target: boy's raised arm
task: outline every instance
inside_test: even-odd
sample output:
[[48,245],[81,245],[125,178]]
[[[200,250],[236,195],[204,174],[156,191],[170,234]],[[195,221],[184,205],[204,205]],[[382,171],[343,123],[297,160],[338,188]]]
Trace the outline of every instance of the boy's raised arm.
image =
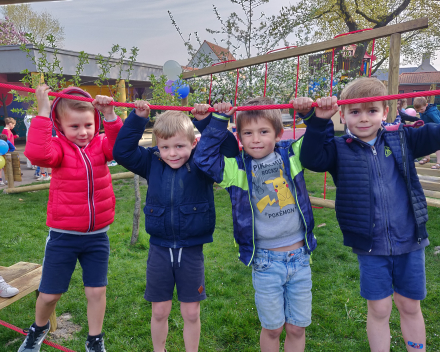
[[[231,105],[228,103],[221,103],[214,106],[219,113],[213,113],[210,123],[203,132],[201,138],[194,155],[194,160],[197,166],[217,183],[222,182],[224,177],[225,160],[225,156],[220,153],[221,146],[227,137],[229,132],[227,129],[229,118],[235,112],[236,108],[231,109]],[[192,112],[194,116],[199,112],[196,107]]]
[[38,116],[34,117],[31,125],[29,129],[24,155],[30,160],[33,165],[37,165],[43,167],[57,167],[61,163],[63,156],[63,152],[61,146],[57,143],[56,138],[52,138],[52,130],[53,124],[49,117],[50,115],[50,103],[48,95],[50,88],[46,85],[41,85],[36,88],[36,95],[38,107]]
[[145,178],[150,167],[151,163],[151,149],[139,146],[139,142],[145,130],[146,124],[148,123],[150,110],[147,102],[141,101],[136,101],[135,103],[136,109],[133,110],[128,117],[119,132],[113,149],[113,156],[116,162],[131,171]]
[[334,134],[333,125],[328,122],[338,109],[336,97],[325,97],[327,98],[317,99],[318,107],[314,109],[311,108],[312,100],[309,98],[298,98],[292,101],[294,107],[303,117],[304,122],[307,126],[301,149],[300,160],[302,165],[306,168],[316,172],[334,171],[336,159],[336,149],[334,143],[330,137]]

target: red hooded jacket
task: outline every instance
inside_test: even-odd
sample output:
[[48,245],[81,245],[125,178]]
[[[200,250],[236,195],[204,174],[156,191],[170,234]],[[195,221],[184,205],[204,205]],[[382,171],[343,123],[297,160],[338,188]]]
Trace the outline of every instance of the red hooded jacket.
[[[112,150],[118,133],[123,124],[119,116],[116,121],[108,122],[104,121],[105,134],[99,134],[100,123],[101,119],[99,112],[95,108],[95,137],[83,148],[68,140],[60,130],[56,120],[56,106],[61,98],[56,98],[52,104],[51,119],[37,115],[32,120],[24,153],[33,165],[52,168],[52,173],[47,210],[47,226],[59,229],[82,232],[96,231],[114,222],[115,200],[111,178],[107,162],[113,160]],[[78,88],[72,87],[61,91],[65,94],[78,93],[87,97],[91,97],[88,93]],[[58,138],[52,136],[52,127],[54,127]]]

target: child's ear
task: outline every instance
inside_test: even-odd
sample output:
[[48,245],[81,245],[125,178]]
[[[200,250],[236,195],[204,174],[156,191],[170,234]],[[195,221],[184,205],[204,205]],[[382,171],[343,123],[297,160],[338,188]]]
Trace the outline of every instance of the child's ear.
[[384,114],[382,120],[382,121],[386,121],[389,110],[389,106],[387,106],[384,110]]
[[194,149],[196,146],[198,142],[197,137],[196,137],[192,144],[191,149]]
[[276,138],[275,141],[278,142],[280,141],[283,135],[284,131],[284,129],[282,129]]
[[346,121],[344,115],[344,114],[342,107],[339,111],[340,115],[340,117],[342,124],[346,124]]

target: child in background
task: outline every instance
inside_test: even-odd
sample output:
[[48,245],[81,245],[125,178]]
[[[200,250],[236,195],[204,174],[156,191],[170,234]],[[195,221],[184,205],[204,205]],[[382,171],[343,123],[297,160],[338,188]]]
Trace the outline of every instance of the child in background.
[[[152,303],[151,334],[154,352],[164,352],[168,331],[168,317],[171,311],[174,288],[176,286],[182,316],[184,321],[183,334],[186,352],[198,352],[201,326],[200,317],[200,302],[206,298],[204,273],[203,244],[212,242],[215,225],[215,210],[213,188],[213,180],[202,172],[194,163],[193,155],[197,143],[192,122],[186,114],[176,111],[166,111],[156,119],[153,130],[157,143],[157,147],[143,148],[138,144],[144,132],[150,111],[147,101],[135,101],[135,108],[126,120],[118,136],[113,153],[116,162],[147,180],[148,186],[144,210],[146,231],[150,236],[150,245],[147,263],[147,282],[144,298]],[[234,155],[238,154],[238,144],[231,132],[224,149]],[[205,122],[195,123],[199,130],[205,126]],[[193,109],[194,118],[200,118]]]
[[[419,113],[421,119],[427,124],[440,124],[440,113],[435,104],[428,104],[426,98],[422,97],[416,97],[414,100],[414,107],[417,113]],[[437,163],[432,166],[431,169],[440,169],[440,149],[434,153],[436,153]],[[430,154],[422,158],[419,162],[419,164],[424,164],[430,162]]]
[[[50,227],[46,244],[43,269],[36,306],[36,318],[18,352],[30,351],[35,352],[40,350],[41,344],[50,329],[49,318],[62,294],[67,291],[71,277],[78,259],[83,270],[83,278],[85,293],[88,302],[87,313],[89,332],[85,345],[87,352],[105,352],[102,328],[106,304],[106,293],[108,262],[110,249],[107,232],[114,219],[115,201],[110,173],[106,163],[113,159],[112,150],[118,132],[122,125],[122,121],[114,112],[113,106],[107,105],[114,99],[100,95],[91,103],[68,99],[56,98],[51,108],[48,97],[49,87],[44,85],[36,88],[38,115],[32,121],[25,150],[25,154],[33,164],[53,168],[53,177],[50,186],[46,225]],[[90,98],[89,94],[78,88],[72,87],[64,90],[60,93],[83,96]],[[99,111],[103,113],[106,134],[99,134],[101,118]],[[52,126],[55,126],[58,138],[52,137]]]
[[[336,214],[344,239],[344,245],[350,246],[358,257],[360,272],[360,293],[367,301],[368,308],[367,321],[367,333],[371,351],[390,351],[390,329],[389,320],[394,300],[399,311],[402,334],[408,351],[418,350],[426,352],[426,337],[424,320],[419,302],[426,297],[425,258],[425,248],[429,243],[426,227],[428,216],[426,200],[413,161],[415,157],[428,154],[440,148],[440,125],[428,124],[418,129],[401,125],[388,129],[381,128],[381,123],[386,120],[389,109],[386,101],[343,105],[340,110],[342,122],[346,124],[351,133],[341,137],[335,137],[328,142],[326,127],[328,121],[338,109],[336,97],[317,99],[318,108],[311,110],[312,99],[300,98],[294,100],[294,109],[302,114],[307,125],[300,158],[303,165],[315,172],[330,171],[336,186]],[[341,99],[351,99],[388,95],[385,86],[377,79],[364,77],[353,81],[341,92]]]
[[[252,265],[252,279],[255,292],[255,301],[262,328],[260,336],[261,351],[266,352],[279,351],[281,332],[286,329],[285,351],[305,351],[305,329],[311,322],[312,284],[310,262],[310,255],[317,245],[313,232],[314,223],[312,210],[299,157],[302,140],[281,140],[283,133],[282,119],[280,110],[268,110],[242,111],[237,114],[236,126],[244,151],[234,158],[227,158],[219,152],[219,146],[226,137],[229,118],[236,110],[228,103],[218,104],[218,111],[226,114],[213,113],[210,123],[203,133],[194,157],[197,166],[222,187],[227,189],[231,197],[235,240],[239,244],[240,260],[246,265]],[[272,105],[273,101],[263,96],[246,101],[245,105]],[[207,116],[208,105],[195,105],[199,115]]]
[[11,144],[15,146],[15,139],[19,137],[18,134],[13,134],[12,130],[15,126],[16,124],[16,120],[13,118],[8,117],[4,119],[5,125],[4,130],[3,128],[2,134],[4,134],[7,136],[7,140],[10,141]]
[[[15,151],[15,146],[8,140],[6,135],[4,134],[0,134],[0,140],[6,141],[9,147],[9,148],[8,152],[12,152]],[[3,182],[2,175],[2,171],[4,175],[4,172],[2,167],[0,170],[0,186],[5,186],[6,184],[6,182]]]

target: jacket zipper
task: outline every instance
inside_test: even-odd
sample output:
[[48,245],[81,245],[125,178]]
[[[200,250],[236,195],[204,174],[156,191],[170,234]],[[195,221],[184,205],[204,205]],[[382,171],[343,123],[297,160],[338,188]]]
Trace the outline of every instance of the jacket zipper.
[[173,235],[174,244],[173,248],[177,248],[176,239],[174,229],[174,188],[174,184],[176,172],[177,171],[173,170],[173,174],[171,188],[171,227]]
[[[252,234],[253,246],[253,250],[251,258],[248,264],[246,265],[248,266],[252,263],[254,255],[255,255],[255,240],[254,227],[254,223],[255,219],[252,205],[251,200],[251,190],[249,186],[248,193],[248,198],[252,216]],[[248,176],[246,167],[246,163],[244,155],[244,151],[242,151],[242,155],[241,155],[245,171],[246,178],[246,182],[248,182],[247,178]]]
[[85,151],[85,149],[87,146],[83,149],[79,147],[78,147],[83,158],[84,163],[86,168],[88,187],[88,195],[89,217],[89,227],[87,231],[88,232],[89,232],[93,231],[95,224],[95,218],[94,195],[94,191],[93,172],[92,165]]
[[[388,213],[387,216],[385,218],[386,231],[387,239],[389,247],[389,254],[392,255],[392,249],[390,237],[389,233],[388,222]],[[373,144],[371,147],[374,157],[375,164],[378,171],[379,176],[382,180],[382,175],[381,173],[379,164],[377,158],[377,152]],[[381,192],[384,198],[384,192]],[[379,183],[381,188],[382,188],[381,183]]]

